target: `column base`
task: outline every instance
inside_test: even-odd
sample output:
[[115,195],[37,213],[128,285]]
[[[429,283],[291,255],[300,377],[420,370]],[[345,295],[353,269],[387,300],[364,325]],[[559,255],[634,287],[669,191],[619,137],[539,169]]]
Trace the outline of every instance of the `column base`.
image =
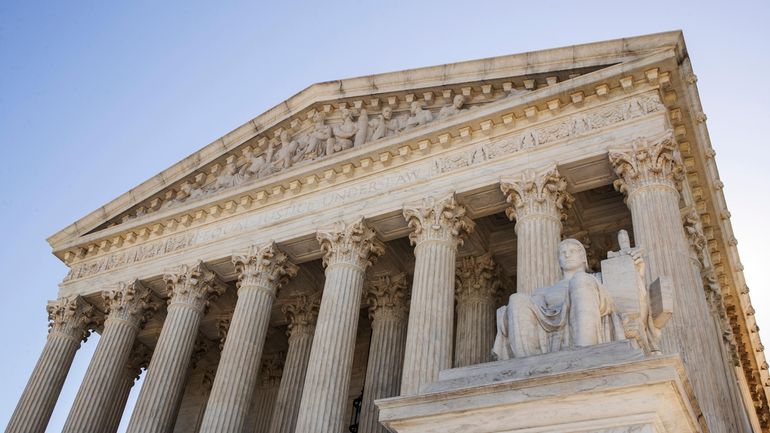
[[700,412],[687,380],[679,355],[647,356],[632,341],[620,341],[581,349],[489,363],[442,371],[437,382],[423,386],[417,395],[379,400],[375,402],[380,411],[380,422],[396,433],[510,432],[598,432],[605,433],[642,432],[647,433],[702,432],[698,420]]

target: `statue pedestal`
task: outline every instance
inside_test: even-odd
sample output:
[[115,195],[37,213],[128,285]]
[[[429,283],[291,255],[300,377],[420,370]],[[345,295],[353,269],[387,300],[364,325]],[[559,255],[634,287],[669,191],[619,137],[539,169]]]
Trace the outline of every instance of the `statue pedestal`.
[[620,341],[575,350],[489,363],[442,371],[438,381],[422,387],[418,395],[377,400],[376,404],[380,410],[380,421],[393,432],[402,433],[551,432],[650,433],[703,431],[697,420],[700,413],[685,375],[679,356],[646,356],[632,341]]

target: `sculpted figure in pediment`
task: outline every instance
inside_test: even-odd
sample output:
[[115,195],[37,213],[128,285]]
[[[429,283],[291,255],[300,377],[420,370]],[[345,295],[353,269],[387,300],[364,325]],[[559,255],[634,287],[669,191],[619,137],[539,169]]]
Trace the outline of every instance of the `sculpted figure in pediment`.
[[275,160],[273,163],[273,167],[277,170],[286,169],[291,167],[295,160],[299,146],[299,142],[295,140],[292,140],[287,130],[283,130],[280,135],[281,146],[275,154]]
[[312,159],[316,157],[324,155],[328,144],[334,142],[333,132],[331,127],[325,124],[326,115],[322,112],[317,112],[313,117],[314,126],[307,135],[298,140],[301,146],[298,151],[298,155],[300,154],[306,159]]
[[335,140],[330,140],[327,142],[326,153],[328,155],[353,147],[353,139],[356,135],[358,131],[358,127],[352,118],[352,112],[347,108],[342,108],[341,112],[343,120],[342,124],[335,125],[332,129]]
[[465,100],[463,95],[456,95],[453,99],[452,104],[442,107],[437,117],[439,119],[444,119],[459,113],[463,111],[463,107]]
[[254,151],[250,150],[246,153],[246,162],[240,169],[239,173],[242,178],[246,179],[264,176],[272,172],[271,163],[274,153],[274,145],[272,141],[268,144],[268,149],[263,153],[259,155],[254,155]]
[[375,117],[369,121],[369,141],[373,141],[384,137],[393,135],[402,128],[402,124],[401,119],[393,117],[393,112],[391,106],[385,106],[382,110],[381,114]]
[[216,192],[240,184],[243,178],[239,175],[239,171],[234,158],[227,162],[222,172],[217,177],[213,183],[212,183],[206,188],[206,192]]
[[353,146],[357,147],[364,144],[368,141],[369,135],[368,128],[369,130],[369,119],[367,110],[365,108],[361,108],[358,118],[356,122],[357,127],[357,131],[355,135]]
[[411,116],[407,119],[405,127],[408,128],[419,126],[429,123],[433,120],[433,116],[431,112],[423,108],[423,104],[419,101],[414,101],[411,103],[410,110]]

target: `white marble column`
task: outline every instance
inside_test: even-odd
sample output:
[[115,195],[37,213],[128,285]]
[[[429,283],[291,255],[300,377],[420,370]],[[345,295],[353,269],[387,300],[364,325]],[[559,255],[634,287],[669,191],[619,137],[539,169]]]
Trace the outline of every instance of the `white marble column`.
[[261,365],[259,376],[254,393],[254,397],[251,404],[244,432],[249,433],[268,433],[270,428],[277,401],[285,357],[283,353],[273,353],[266,356]]
[[77,350],[95,325],[95,309],[80,297],[75,296],[48,302],[47,309],[50,329],[45,346],[34,368],[31,376],[9,421],[5,433],[44,433]]
[[701,279],[692,264],[688,243],[682,224],[679,205],[681,183],[684,178],[684,169],[673,136],[668,133],[658,137],[637,139],[626,147],[610,149],[609,156],[610,162],[619,179],[615,181],[615,188],[626,195],[626,202],[631,212],[636,245],[644,251],[648,283],[663,275],[672,277],[674,284],[674,314],[663,331],[662,348],[665,353],[680,353],[697,398],[711,432],[739,432],[739,427],[729,405],[721,403],[721,396],[730,395],[729,384],[722,372],[732,367],[724,364],[719,355],[721,338],[710,324],[709,310],[704,293]]
[[371,320],[372,331],[359,424],[359,433],[384,433],[388,431],[378,422],[379,411],[374,404],[375,399],[393,397],[399,395],[403,366],[404,352],[406,340],[408,303],[408,286],[406,274],[402,273],[392,276],[388,274],[379,276],[367,284],[366,297],[369,307],[369,313]]
[[466,209],[457,203],[452,194],[438,199],[426,198],[420,204],[404,206],[403,214],[413,231],[410,235],[410,240],[414,247],[415,258],[414,279],[412,287],[406,346],[401,388],[401,395],[415,395],[422,385],[436,381],[440,370],[451,368],[452,364],[455,272],[457,249],[463,239],[476,225],[465,215]]
[[233,256],[233,260],[238,274],[238,297],[201,427],[201,433],[240,433],[243,429],[253,396],[269,322],[271,310],[278,289],[297,273],[298,267],[288,261],[288,257],[278,249],[274,242],[261,247],[253,247],[244,255]]
[[283,305],[282,310],[289,321],[288,332],[288,349],[278,392],[271,420],[269,433],[294,433],[305,380],[320,303],[320,293],[311,296],[302,295],[291,299]]
[[574,199],[566,190],[567,184],[554,165],[537,170],[529,169],[516,176],[501,178],[501,189],[511,206],[505,211],[509,218],[516,221],[515,229],[517,237],[517,293],[530,294],[537,288],[552,285],[562,277],[558,260],[558,246],[561,240],[562,222]]
[[201,261],[192,266],[183,265],[173,273],[164,275],[169,296],[167,314],[127,430],[130,433],[167,433],[173,426],[182,396],[186,378],[198,332],[200,322],[211,299],[223,293],[226,287]]
[[348,225],[341,225],[331,230],[318,232],[317,237],[324,255],[323,261],[326,268],[324,289],[297,421],[296,432],[309,433],[338,433],[343,431],[344,418],[348,393],[365,271],[372,261],[384,252],[384,246],[376,237],[376,233],[361,219]]
[[116,399],[119,385],[125,381],[123,372],[129,360],[136,336],[140,329],[159,307],[159,302],[153,298],[152,292],[144,287],[137,279],[130,283],[121,283],[117,289],[102,292],[107,315],[101,336],[62,431],[64,433],[101,433],[111,413]]
[[115,391],[113,394],[114,398],[109,412],[103,425],[104,427],[102,431],[105,433],[116,433],[118,429],[123,416],[130,392],[135,382],[139,379],[142,369],[145,369],[149,363],[152,352],[147,347],[140,343],[135,343],[128,361],[125,366]]
[[487,253],[477,257],[464,257],[458,265],[456,279],[457,323],[455,341],[455,368],[493,361],[491,352],[496,333],[496,301],[500,287],[497,267],[491,255]]

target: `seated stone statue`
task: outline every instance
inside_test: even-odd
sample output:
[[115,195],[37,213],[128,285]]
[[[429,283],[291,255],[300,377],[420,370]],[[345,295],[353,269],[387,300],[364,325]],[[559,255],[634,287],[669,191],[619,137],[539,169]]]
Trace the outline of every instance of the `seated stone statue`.
[[608,258],[601,263],[602,273],[589,274],[585,247],[576,239],[566,239],[560,243],[558,256],[563,278],[553,285],[536,289],[531,295],[517,293],[510,296],[508,305],[497,309],[497,334],[492,352],[498,360],[518,358],[628,339],[634,339],[647,354],[659,352],[660,331],[673,313],[673,284],[669,276],[660,276],[648,288],[645,278],[645,266],[640,248],[631,248],[628,233],[622,229],[618,234],[619,252],[608,252]]
[[598,279],[588,272],[586,252],[582,244],[574,239],[566,239],[559,244],[559,263],[564,277],[554,285],[536,289],[532,295],[516,293],[510,296],[508,305],[497,309],[498,331],[493,351],[498,360],[523,357],[578,347],[589,346],[625,338],[620,318],[616,313],[612,300]]

